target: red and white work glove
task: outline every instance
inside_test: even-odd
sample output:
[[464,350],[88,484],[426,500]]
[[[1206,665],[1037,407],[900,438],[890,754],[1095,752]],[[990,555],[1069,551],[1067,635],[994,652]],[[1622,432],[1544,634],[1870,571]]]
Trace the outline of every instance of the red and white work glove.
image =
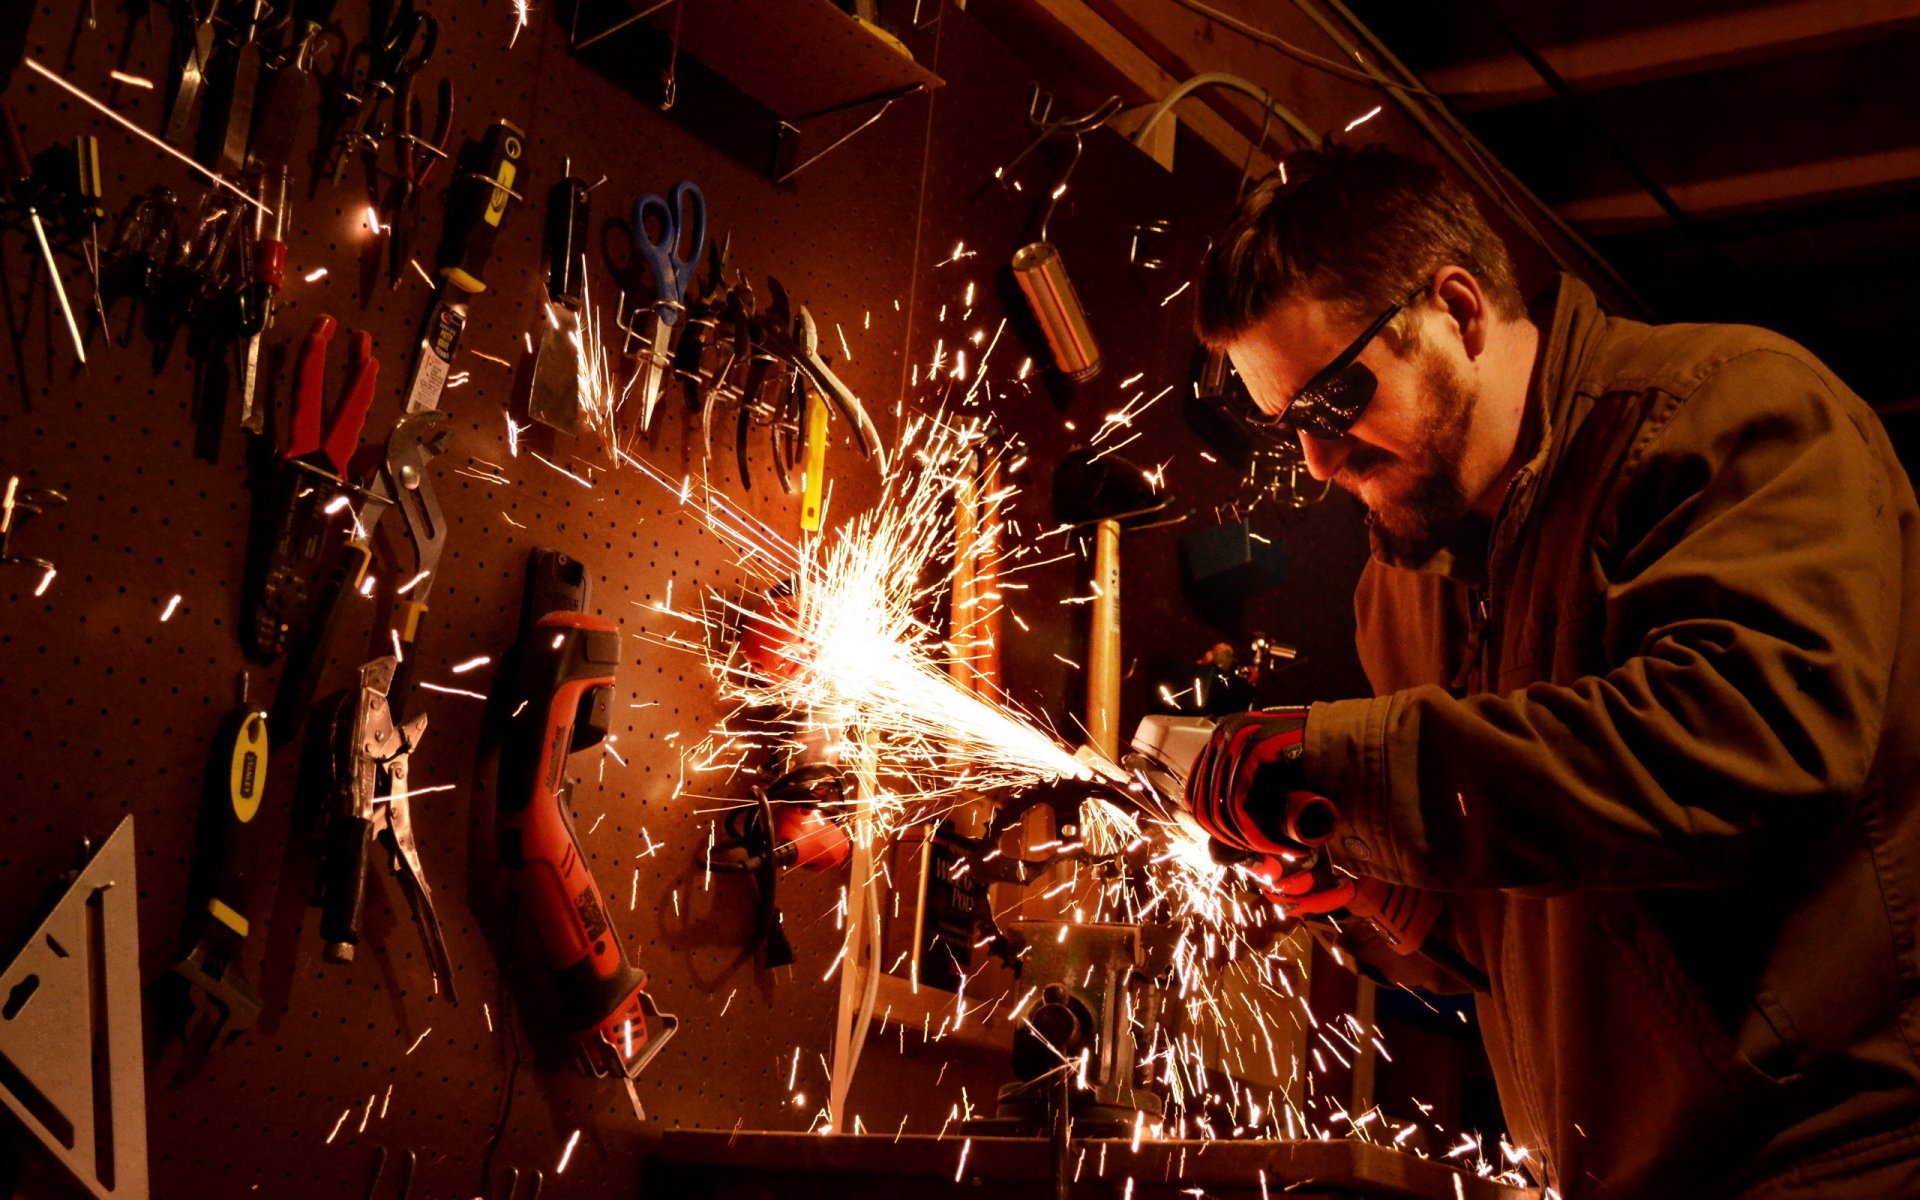
[[1220,722],[1188,775],[1186,797],[1188,808],[1202,828],[1228,849],[1261,856],[1246,868],[1263,894],[1289,917],[1300,918],[1345,914],[1371,920],[1398,953],[1410,954],[1421,948],[1444,907],[1438,894],[1361,875],[1336,874],[1321,848],[1334,838],[1341,817],[1335,803],[1306,786],[1304,757],[1305,707],[1228,715]]
[[1245,868],[1264,896],[1288,917],[1300,919],[1341,914],[1370,920],[1395,952],[1406,956],[1422,948],[1443,910],[1443,900],[1438,894],[1361,875],[1341,875],[1334,872],[1324,857],[1319,857],[1312,868],[1292,871],[1277,857],[1268,854]]
[[1310,848],[1330,838],[1339,815],[1331,802],[1308,789],[1304,776],[1304,735],[1307,719],[1306,708],[1287,708],[1231,715],[1221,719],[1190,771],[1186,788],[1186,806],[1203,829],[1230,849],[1297,860]]

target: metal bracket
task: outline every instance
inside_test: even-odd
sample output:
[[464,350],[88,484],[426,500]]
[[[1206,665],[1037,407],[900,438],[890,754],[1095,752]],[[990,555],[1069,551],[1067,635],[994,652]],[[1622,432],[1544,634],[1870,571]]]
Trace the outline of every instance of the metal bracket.
[[133,818],[123,819],[0,975],[0,1100],[96,1200],[146,1200],[149,1194],[138,946]]
[[[926,82],[918,81],[904,86],[828,107],[791,119],[780,119],[777,124],[770,173],[776,186],[788,182],[804,170],[840,147],[880,119],[896,101],[927,89]],[[799,137],[801,124],[843,112],[850,111],[878,103],[878,109],[852,129],[816,153],[783,172],[781,166]]]

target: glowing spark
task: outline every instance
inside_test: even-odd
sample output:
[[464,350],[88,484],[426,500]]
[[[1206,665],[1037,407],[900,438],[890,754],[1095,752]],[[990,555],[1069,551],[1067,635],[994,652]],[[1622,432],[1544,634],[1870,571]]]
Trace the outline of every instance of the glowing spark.
[[487,700],[488,696],[484,693],[469,690],[447,687],[429,682],[423,681],[417,685],[424,689],[438,693]]
[[433,279],[420,264],[417,260],[409,259],[409,264],[414,271],[427,286],[431,288],[435,286]]
[[422,570],[395,591],[397,595],[404,595],[431,575],[431,570]]
[[109,72],[109,78],[116,82],[144,89],[153,89],[155,84],[147,78],[116,70]]
[[350,503],[350,497],[342,493],[333,498],[325,507],[323,511],[327,515],[334,515],[346,508]]
[[509,49],[513,48],[521,31],[528,27],[530,18],[530,5],[528,0],[513,0],[513,5],[516,22],[509,41]]
[[556,1169],[556,1175],[564,1173],[572,1154],[580,1139],[581,1129],[576,1129],[568,1141]]
[[370,204],[365,211],[365,220],[370,232],[377,236],[383,232],[377,209]]
[[370,597],[375,585],[375,578],[372,574],[368,574],[361,582],[359,589],[359,594],[363,597]]
[[1344,128],[1344,132],[1350,132],[1379,114],[1383,110],[1383,106],[1377,105],[1366,113],[1347,124]]
[[325,1144],[331,1144],[350,1115],[351,1109],[349,1105],[343,1112],[330,1133],[325,1140]]
[[22,60],[26,66],[122,126],[137,136],[181,162],[219,187],[226,189],[270,218],[273,214],[268,207],[218,174],[209,170],[74,85],[30,57]]
[[465,661],[449,668],[452,674],[464,674],[490,662],[492,658],[483,655]]
[[431,1031],[431,1027],[428,1027],[418,1036],[405,1053],[409,1056],[421,1044]]
[[557,465],[537,452],[528,451],[532,457],[559,473],[571,479],[585,488],[592,489],[593,484],[587,480]]
[[964,1142],[955,1175],[955,1182],[959,1183],[963,1178],[967,1159],[970,1151],[971,1139],[967,1138]]
[[182,602],[182,596],[175,593],[167,603],[159,620],[164,623],[170,620]]
[[1164,297],[1160,302],[1160,306],[1164,307],[1187,290],[1192,285],[1190,280],[1183,283],[1171,293]]
[[304,281],[308,283],[313,283],[325,278],[329,273],[328,268],[323,266],[314,269],[303,276]]
[[50,586],[57,572],[53,566],[47,566],[33,594],[37,597],[43,596]]

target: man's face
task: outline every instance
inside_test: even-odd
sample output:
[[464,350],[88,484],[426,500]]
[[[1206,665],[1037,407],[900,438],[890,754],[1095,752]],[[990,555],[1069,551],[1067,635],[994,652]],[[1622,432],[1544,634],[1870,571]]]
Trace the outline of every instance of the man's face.
[[[1345,436],[1329,439],[1298,433],[1309,470],[1316,480],[1330,480],[1356,496],[1368,509],[1370,526],[1393,556],[1423,559],[1473,503],[1462,478],[1478,396],[1447,350],[1440,321],[1430,321],[1421,345],[1402,358],[1382,335],[1373,339],[1358,358],[1379,380],[1374,396]],[[1333,359],[1365,328],[1368,318],[1353,319],[1319,299],[1292,298],[1282,302],[1226,349],[1256,405],[1269,416],[1282,412],[1296,392]]]

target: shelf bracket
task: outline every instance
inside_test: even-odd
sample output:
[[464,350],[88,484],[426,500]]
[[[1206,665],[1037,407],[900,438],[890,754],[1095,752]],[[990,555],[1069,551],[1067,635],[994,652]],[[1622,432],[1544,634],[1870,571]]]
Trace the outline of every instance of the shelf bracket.
[[[917,81],[900,87],[842,103],[789,119],[781,118],[777,124],[770,173],[776,186],[786,183],[878,121],[896,101],[928,89],[925,81]],[[878,104],[878,108],[852,129],[825,147],[788,169],[781,170],[783,160],[790,155],[801,134],[801,125],[821,118]]]

